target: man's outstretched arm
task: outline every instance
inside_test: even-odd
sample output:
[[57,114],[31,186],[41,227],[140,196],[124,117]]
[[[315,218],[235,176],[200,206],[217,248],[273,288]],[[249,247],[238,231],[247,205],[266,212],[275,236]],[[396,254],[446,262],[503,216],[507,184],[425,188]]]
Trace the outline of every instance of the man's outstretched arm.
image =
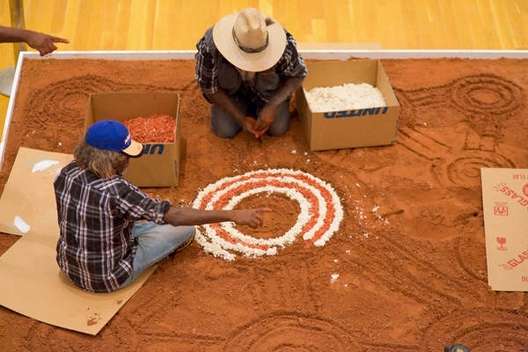
[[201,210],[190,208],[185,208],[171,207],[165,216],[165,221],[173,226],[190,225],[198,225],[228,221],[232,221],[238,224],[254,227],[262,226],[263,222],[263,213],[271,211],[270,209],[264,208],[240,210],[231,210],[227,211],[221,210]]
[[52,52],[57,49],[55,43],[70,43],[67,39],[62,38],[29,30],[0,26],[0,43],[26,42],[31,48],[38,50],[41,56],[43,56]]

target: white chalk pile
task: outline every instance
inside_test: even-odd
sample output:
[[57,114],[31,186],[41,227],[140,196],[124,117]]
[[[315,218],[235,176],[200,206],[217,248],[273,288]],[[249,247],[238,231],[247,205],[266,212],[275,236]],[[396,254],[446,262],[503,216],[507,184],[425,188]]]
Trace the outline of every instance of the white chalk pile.
[[369,84],[365,83],[355,84],[349,83],[338,86],[328,87],[315,87],[305,93],[308,103],[312,112],[323,112],[338,111],[353,110],[380,107],[385,107],[386,104],[382,94],[379,89]]

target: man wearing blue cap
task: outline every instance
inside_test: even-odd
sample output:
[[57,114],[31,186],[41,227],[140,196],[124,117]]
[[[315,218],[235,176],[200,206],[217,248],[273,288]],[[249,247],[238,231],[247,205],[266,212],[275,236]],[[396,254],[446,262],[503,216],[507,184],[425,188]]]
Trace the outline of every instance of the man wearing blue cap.
[[147,268],[190,243],[194,236],[194,225],[230,221],[255,227],[262,225],[262,214],[266,209],[219,211],[207,211],[188,208],[175,208],[167,201],[152,199],[122,177],[130,157],[140,157],[143,146],[132,139],[126,127],[118,121],[105,120],[97,122],[88,128],[84,140],[74,151],[74,161],[62,169],[54,183],[60,233],[57,245],[57,262],[62,272],[77,286],[93,292],[110,292],[130,284]]

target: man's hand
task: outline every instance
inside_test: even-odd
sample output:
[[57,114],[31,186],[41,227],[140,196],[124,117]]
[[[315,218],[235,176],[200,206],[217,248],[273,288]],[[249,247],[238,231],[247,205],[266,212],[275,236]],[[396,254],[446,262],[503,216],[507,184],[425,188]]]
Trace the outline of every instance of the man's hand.
[[256,128],[257,126],[257,122],[253,117],[247,116],[242,119],[242,124],[244,129],[255,136],[257,138],[259,138],[259,134]]
[[53,36],[47,34],[29,31],[25,35],[25,41],[28,45],[34,49],[38,50],[41,56],[47,55],[47,54],[51,53],[57,49],[57,46],[53,43],[70,43],[67,39],[62,38]]
[[266,104],[262,109],[259,114],[259,116],[256,125],[256,130],[258,135],[257,138],[261,138],[268,130],[273,122],[276,116],[277,107],[272,104]]
[[232,221],[238,224],[252,226],[250,227],[255,228],[263,225],[263,213],[272,211],[268,208],[260,208],[258,209],[234,210],[232,216]]

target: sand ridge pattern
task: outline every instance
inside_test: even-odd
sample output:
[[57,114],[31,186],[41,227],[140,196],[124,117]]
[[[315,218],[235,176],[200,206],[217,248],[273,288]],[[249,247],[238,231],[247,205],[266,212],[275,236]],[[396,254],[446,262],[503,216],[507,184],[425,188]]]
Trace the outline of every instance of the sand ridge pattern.
[[167,91],[180,92],[188,88],[184,86],[182,89],[167,86],[163,87],[146,84],[132,84],[113,81],[101,76],[90,74],[77,76],[56,82],[50,84],[32,93],[26,108],[27,122],[26,130],[32,135],[35,130],[44,131],[48,135],[50,139],[56,139],[59,137],[53,134],[52,131],[46,127],[58,120],[63,122],[62,127],[61,135],[76,137],[84,125],[83,116],[87,108],[85,105],[89,95],[99,93],[121,91]]
[[228,352],[305,351],[318,351],[353,352],[363,350],[349,337],[347,332],[334,323],[318,317],[296,313],[283,313],[279,312],[262,317],[247,325],[235,330],[233,335],[226,344],[223,351]]
[[496,122],[506,119],[518,110],[523,108],[524,95],[522,89],[516,83],[492,74],[480,74],[463,77],[453,80],[446,84],[442,85],[412,90],[405,90],[397,89],[398,99],[404,104],[405,108],[410,108],[416,110],[422,108],[429,108],[440,105],[447,105],[456,109],[465,115],[467,120],[472,123],[474,128],[487,128],[482,125],[482,118],[484,114],[488,123],[490,119]]
[[[25,63],[8,146],[7,165],[0,173],[1,189],[20,145],[70,153],[83,132],[83,120],[88,94],[104,91],[143,90],[169,90],[181,93],[182,135],[187,139],[187,155],[178,189],[147,189],[153,195],[170,199],[175,204],[191,204],[198,191],[221,178],[264,168],[287,168],[305,171],[332,184],[341,198],[345,214],[340,229],[323,248],[296,241],[275,256],[226,262],[205,253],[197,243],[164,262],[149,280],[95,339],[37,322],[0,308],[0,345],[8,351],[176,351],[234,352],[239,351],[366,351],[371,352],[440,351],[444,343],[462,342],[479,351],[521,351],[528,343],[528,299],[525,293],[493,293],[487,287],[479,173],[480,166],[528,167],[528,153],[522,148],[528,128],[524,99],[528,80],[521,75],[528,69],[527,60],[503,60],[495,62],[475,60],[387,60],[383,62],[403,108],[397,142],[394,146],[312,153],[307,150],[299,120],[294,117],[289,133],[280,138],[266,138],[260,144],[244,133],[229,141],[214,137],[209,128],[209,107],[194,82],[194,63],[182,61],[124,62],[97,60],[44,60]],[[283,223],[295,223],[295,203],[278,203],[273,215]],[[13,236],[0,235],[0,253],[17,241]],[[253,206],[266,206],[265,196],[251,201]]]
[[528,315],[524,314],[514,314],[508,311],[496,310],[479,309],[468,311],[462,310],[453,312],[450,316],[432,324],[426,329],[423,338],[423,344],[430,350],[440,350],[442,347],[442,342],[447,336],[452,340],[465,340],[467,344],[472,346],[472,351],[478,352],[485,351],[526,351],[528,347],[526,343],[526,337],[528,334]]
[[466,131],[467,135],[462,146],[457,146],[457,150],[453,154],[454,148],[428,135],[418,128],[408,128],[402,127],[399,132],[400,137],[397,143],[410,151],[431,162],[432,173],[435,174],[439,181],[449,184],[466,188],[474,187],[480,185],[480,168],[486,167],[490,168],[497,167],[515,168],[515,164],[506,157],[495,151],[495,142],[492,137],[483,137],[484,142],[479,140],[482,138],[471,130]]

